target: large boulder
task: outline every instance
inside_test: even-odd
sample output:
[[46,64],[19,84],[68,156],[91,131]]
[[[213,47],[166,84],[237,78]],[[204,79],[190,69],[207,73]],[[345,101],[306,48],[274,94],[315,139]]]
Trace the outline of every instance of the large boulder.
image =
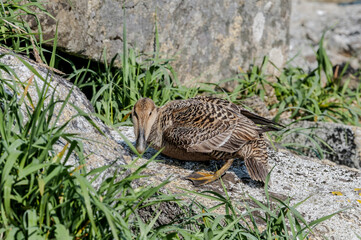
[[[107,50],[108,61],[117,53],[121,53],[123,41],[123,21],[126,17],[127,38],[129,45],[135,47],[142,53],[154,53],[155,39],[155,25],[157,21],[160,46],[160,52],[165,54],[165,58],[175,58],[174,67],[182,81],[190,81],[195,78],[202,81],[215,82],[232,76],[239,72],[239,67],[246,69],[253,63],[260,64],[266,54],[278,67],[282,67],[287,58],[290,5],[290,0],[215,1],[170,0],[156,1],[133,1],[100,0],[84,1],[50,0],[46,5],[47,10],[58,20],[58,46],[62,48],[67,52],[101,61],[103,49]],[[53,19],[45,17],[41,18],[42,30],[46,38],[52,38],[55,33],[56,25]],[[270,71],[274,70],[270,63]]]

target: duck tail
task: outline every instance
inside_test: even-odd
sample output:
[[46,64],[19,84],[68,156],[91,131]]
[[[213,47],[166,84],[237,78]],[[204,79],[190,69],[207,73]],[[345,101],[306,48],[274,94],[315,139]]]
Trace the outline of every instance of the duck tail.
[[242,109],[241,112],[241,114],[245,116],[255,123],[256,124],[262,125],[261,128],[261,132],[276,131],[278,131],[284,128],[285,128],[285,126],[274,121],[260,116],[249,111]]
[[283,129],[283,128],[277,126],[271,125],[267,125],[265,126],[261,126],[260,129],[262,130],[258,131],[261,133],[273,131],[279,131]]

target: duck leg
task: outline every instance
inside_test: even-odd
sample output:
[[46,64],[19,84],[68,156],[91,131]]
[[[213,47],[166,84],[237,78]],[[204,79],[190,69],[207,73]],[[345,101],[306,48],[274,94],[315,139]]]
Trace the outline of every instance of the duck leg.
[[217,170],[215,173],[211,174],[199,172],[195,172],[189,175],[186,179],[188,179],[192,181],[195,186],[203,185],[214,181],[218,179],[220,177],[229,169],[232,164],[234,160],[235,159],[228,159],[230,160],[226,160],[226,163],[220,168],[222,169]]

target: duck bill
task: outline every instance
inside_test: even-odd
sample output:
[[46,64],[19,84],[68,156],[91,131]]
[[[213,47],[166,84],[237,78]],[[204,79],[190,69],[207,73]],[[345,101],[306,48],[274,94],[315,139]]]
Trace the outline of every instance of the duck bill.
[[145,151],[146,147],[145,133],[144,128],[140,128],[139,131],[138,137],[136,141],[136,147],[137,151],[141,154]]

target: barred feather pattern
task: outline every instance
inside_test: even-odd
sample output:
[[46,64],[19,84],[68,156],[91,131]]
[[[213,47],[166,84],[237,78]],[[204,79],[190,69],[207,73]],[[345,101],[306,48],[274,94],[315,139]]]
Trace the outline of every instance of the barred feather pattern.
[[246,166],[250,176],[253,180],[265,182],[265,180],[269,170],[268,162],[267,145],[263,138],[262,138],[255,140],[251,141],[242,148],[238,153],[244,160]]
[[263,126],[260,128],[261,132],[260,133],[271,131],[277,131],[281,129],[279,128],[284,128],[284,126],[271,120],[264,118],[245,109],[241,107],[240,106],[226,100],[208,96],[199,96],[195,98],[201,100],[199,101],[208,102],[212,102],[215,104],[229,108],[245,116],[255,123],[255,124],[259,124]]

